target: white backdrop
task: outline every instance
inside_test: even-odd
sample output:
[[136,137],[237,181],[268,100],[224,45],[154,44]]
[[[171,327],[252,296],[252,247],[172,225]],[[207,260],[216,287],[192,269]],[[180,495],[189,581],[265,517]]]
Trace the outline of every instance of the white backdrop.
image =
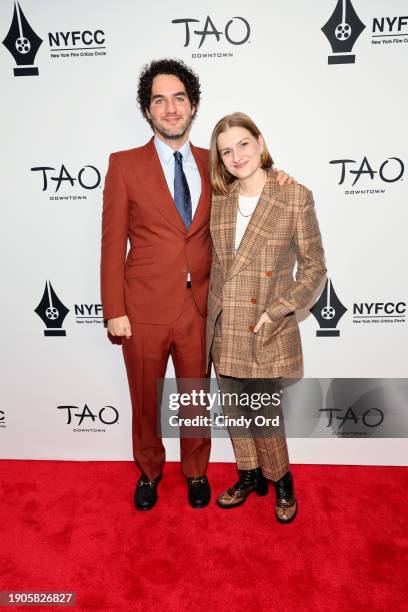
[[[222,115],[238,110],[250,114],[262,130],[277,165],[313,190],[326,252],[329,276],[338,297],[347,310],[337,325],[340,336],[317,337],[318,320],[300,313],[306,377],[407,377],[406,267],[407,188],[406,177],[408,126],[406,121],[408,34],[405,0],[353,0],[354,9],[365,28],[354,42],[357,26],[349,0],[290,1],[258,0],[250,4],[241,0],[169,3],[165,0],[147,3],[130,0],[20,0],[21,33],[15,22],[12,36],[31,40],[23,15],[42,42],[34,58],[27,52],[39,75],[14,74],[17,52],[0,45],[3,218],[1,236],[4,266],[2,277],[3,400],[0,407],[0,458],[131,459],[130,405],[121,348],[110,344],[102,324],[99,289],[99,267],[102,190],[109,152],[141,145],[152,135],[135,104],[137,80],[141,67],[156,57],[181,57],[199,74],[202,85],[202,103],[190,137],[195,145],[208,146],[212,127]],[[407,444],[404,439],[289,439],[292,462],[312,463],[408,464]],[[354,63],[327,63],[333,49],[321,28],[343,4],[352,32],[338,55],[355,56]],[[45,336],[46,325],[34,311],[42,299],[47,280],[68,312],[63,322],[64,336]],[[14,1],[4,0],[0,5],[0,34],[4,40],[12,23]],[[229,440],[215,440],[211,460],[233,460]],[[178,459],[178,441],[168,440],[168,459]],[[173,20],[197,19],[188,25]]]

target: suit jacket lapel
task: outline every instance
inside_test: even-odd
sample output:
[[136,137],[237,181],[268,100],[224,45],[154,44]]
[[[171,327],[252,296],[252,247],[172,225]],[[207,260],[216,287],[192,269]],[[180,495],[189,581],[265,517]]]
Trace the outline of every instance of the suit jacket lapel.
[[139,166],[134,161],[133,167],[141,183],[148,198],[158,209],[163,216],[171,223],[184,233],[186,233],[186,228],[176,207],[173,199],[169,191],[160,161],[152,138],[145,146],[145,163]]
[[201,193],[196,211],[189,229],[188,234],[190,235],[200,228],[204,223],[208,223],[210,212],[211,189],[208,172],[208,162],[200,156],[196,148],[190,143],[191,150],[196,162],[201,178]]
[[[228,267],[228,272],[226,278],[230,278],[238,273],[249,264],[257,252],[272,233],[285,207],[285,203],[279,200],[276,196],[276,182],[273,175],[269,171],[267,180],[255,210],[247,226],[246,230],[233,260],[232,265]],[[225,246],[232,253],[234,252],[235,232],[236,216],[239,193],[239,189],[234,189],[234,195],[235,207],[234,214],[233,235],[228,234],[228,240],[231,244]]]

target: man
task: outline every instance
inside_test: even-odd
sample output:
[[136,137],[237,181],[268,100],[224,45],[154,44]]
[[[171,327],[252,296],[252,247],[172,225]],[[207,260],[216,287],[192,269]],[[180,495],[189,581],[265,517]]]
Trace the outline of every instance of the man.
[[[168,359],[171,353],[177,378],[202,378],[206,376],[205,341],[205,321],[211,256],[209,226],[211,191],[208,175],[208,152],[189,143],[189,132],[200,102],[200,84],[197,76],[181,61],[164,59],[151,62],[140,75],[138,90],[138,102],[142,113],[153,129],[154,137],[142,147],[111,154],[105,183],[102,236],[101,289],[104,314],[110,335],[121,337],[132,403],[132,429],[134,458],[142,472],[136,488],[134,501],[137,509],[148,510],[155,506],[166,451],[157,432],[157,381],[165,376]],[[210,487],[205,474],[210,454],[210,437],[180,439],[182,473],[187,478],[189,503],[195,508],[205,507],[210,499]],[[126,257],[128,239],[131,247]]]

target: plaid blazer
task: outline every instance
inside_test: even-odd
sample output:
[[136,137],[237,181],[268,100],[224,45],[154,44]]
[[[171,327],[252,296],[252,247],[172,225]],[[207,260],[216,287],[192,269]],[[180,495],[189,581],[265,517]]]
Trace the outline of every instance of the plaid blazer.
[[[221,313],[221,350],[217,352],[216,368],[219,374],[241,378],[275,378],[290,375],[303,367],[300,335],[295,311],[307,305],[326,273],[322,243],[311,192],[300,184],[278,186],[274,172],[269,171],[266,183],[235,256],[235,231],[239,190],[238,180],[232,184],[226,196],[213,195],[210,228],[213,246],[209,293],[206,338],[208,364],[217,319]],[[264,324],[256,334],[252,331],[264,310],[273,322]],[[295,262],[298,269],[294,278]]]

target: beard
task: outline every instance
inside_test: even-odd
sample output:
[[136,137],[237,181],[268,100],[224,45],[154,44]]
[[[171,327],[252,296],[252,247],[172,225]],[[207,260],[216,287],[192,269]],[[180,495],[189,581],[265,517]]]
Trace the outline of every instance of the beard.
[[183,137],[189,130],[194,117],[191,115],[186,121],[186,122],[179,127],[176,131],[171,131],[167,130],[160,125],[155,122],[152,122],[154,131],[167,140],[177,140]]

